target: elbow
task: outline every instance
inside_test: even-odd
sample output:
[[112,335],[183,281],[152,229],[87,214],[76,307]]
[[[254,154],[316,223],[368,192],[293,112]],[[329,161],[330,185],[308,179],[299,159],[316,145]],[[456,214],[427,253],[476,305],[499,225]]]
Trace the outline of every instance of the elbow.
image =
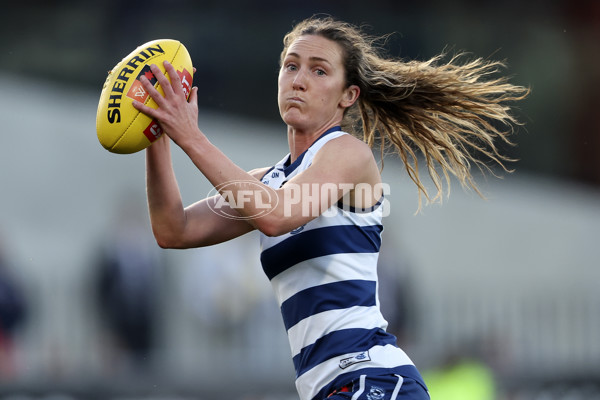
[[291,231],[294,227],[289,226],[289,223],[283,219],[277,218],[266,218],[264,217],[254,221],[254,224],[257,229],[266,236],[273,237],[279,236],[287,233]]
[[186,245],[184,243],[170,240],[168,240],[160,239],[162,240],[156,239],[156,242],[158,246],[162,249],[187,249],[191,247]]
[[267,226],[269,227],[264,227],[258,228],[259,231],[265,235],[269,237],[272,237],[279,236],[285,233],[279,230],[274,228],[275,227]]
[[154,237],[158,246],[162,249],[171,249],[175,248],[173,244],[170,242],[166,240]]
[[157,244],[160,248],[165,249],[180,249],[185,248],[180,240],[179,241],[175,235],[169,235],[155,231],[154,232],[154,237]]
[[172,249],[176,248],[176,246],[173,241],[169,240],[165,238],[159,237],[155,235],[155,240],[158,246],[162,249]]

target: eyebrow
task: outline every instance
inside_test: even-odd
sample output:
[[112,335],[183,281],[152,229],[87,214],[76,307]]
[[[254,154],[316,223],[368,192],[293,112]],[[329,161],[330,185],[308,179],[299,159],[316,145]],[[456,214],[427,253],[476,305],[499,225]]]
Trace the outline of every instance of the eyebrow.
[[[324,62],[330,65],[332,65],[331,62],[324,58],[319,57],[315,56],[312,56],[308,58],[311,61]],[[292,56],[296,58],[301,58],[300,55],[294,52],[291,52],[286,55],[288,56]]]

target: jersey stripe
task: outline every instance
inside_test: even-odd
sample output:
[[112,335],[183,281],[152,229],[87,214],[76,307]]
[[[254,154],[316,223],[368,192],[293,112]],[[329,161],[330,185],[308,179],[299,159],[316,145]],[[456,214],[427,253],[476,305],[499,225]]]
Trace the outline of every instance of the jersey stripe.
[[[261,260],[263,268],[274,290],[287,332],[297,377],[296,384],[301,400],[323,400],[339,384],[348,382],[370,372],[419,375],[411,361],[396,344],[396,338],[385,331],[387,323],[381,314],[377,294],[378,279],[376,269],[380,246],[385,200],[383,196],[372,208],[354,208],[338,202],[321,215],[289,233],[274,237],[261,234]],[[262,180],[264,184],[277,189],[310,167],[316,154],[326,143],[346,134],[336,126],[317,139],[297,160],[289,165],[290,154],[283,158]]]
[[[359,279],[376,281],[377,277],[376,270],[370,265],[376,265],[379,253],[349,253],[347,254],[335,254],[324,256],[301,262],[289,268],[272,279],[271,282],[279,305],[296,293],[311,287],[343,280],[348,280]],[[322,273],[325,269],[329,272],[326,274]],[[332,268],[333,264],[336,268]]]
[[366,329],[373,329],[375,328],[386,329],[388,324],[377,308],[371,307],[355,306],[345,309],[335,310],[331,310],[314,315],[297,323],[297,324],[288,330],[292,353],[293,357],[297,356],[304,348],[316,342],[321,336],[329,334],[338,330],[359,328]]
[[[326,211],[330,216],[323,218],[317,218],[310,221],[302,227],[301,233],[305,233],[310,230],[315,229],[335,226],[346,225],[367,226],[372,225],[380,225],[381,221],[381,214],[383,211],[381,205],[372,212],[368,213],[354,213],[343,210],[334,205]],[[290,232],[279,236],[271,237],[265,237],[261,236],[261,243],[263,246],[263,250],[270,248],[284,241],[295,234]]]
[[396,344],[396,337],[387,334],[380,328],[372,329],[346,329],[332,332],[320,338],[313,344],[303,348],[301,352],[292,359],[297,372],[297,376],[300,376],[320,363],[337,356],[345,354],[365,351],[376,345]]
[[[366,226],[362,227],[353,225],[338,225],[306,231],[299,235],[292,235],[281,243],[262,251],[261,262],[265,273],[270,280],[290,267],[300,262],[325,255],[347,253],[378,253],[381,243],[380,233],[382,229],[381,225]],[[303,252],[292,251],[299,248],[304,248]]]
[[325,311],[335,309],[341,309],[356,306],[376,306],[376,282],[372,281],[356,280],[349,280],[347,281],[335,282],[306,289],[292,296],[281,305],[281,311],[286,331],[303,319],[315,314]]

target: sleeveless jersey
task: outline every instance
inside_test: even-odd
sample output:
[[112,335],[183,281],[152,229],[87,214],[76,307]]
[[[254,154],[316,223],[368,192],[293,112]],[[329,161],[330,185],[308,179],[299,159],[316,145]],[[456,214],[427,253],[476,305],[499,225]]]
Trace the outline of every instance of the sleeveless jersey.
[[[289,233],[274,237],[269,237],[261,233],[261,261],[263,269],[271,283],[280,308],[290,344],[296,375],[296,386],[301,400],[321,400],[334,390],[366,374],[397,374],[423,381],[410,359],[396,344],[396,338],[385,331],[387,323],[380,312],[377,291],[378,282],[376,268],[381,240],[383,207],[381,201],[371,208],[357,210],[340,204],[334,205],[323,214]],[[296,160],[289,165],[290,153],[263,176],[262,183],[278,189],[290,179],[308,168],[317,152],[329,141],[346,134],[338,126],[324,133]]]

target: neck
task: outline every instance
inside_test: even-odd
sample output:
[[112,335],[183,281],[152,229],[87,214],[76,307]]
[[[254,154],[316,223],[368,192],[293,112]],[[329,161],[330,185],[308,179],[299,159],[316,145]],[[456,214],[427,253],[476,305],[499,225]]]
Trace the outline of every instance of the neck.
[[292,127],[288,125],[288,143],[290,151],[291,158],[290,162],[293,162],[304,152],[321,136],[330,129],[338,125],[330,126],[314,131],[308,132],[299,130]]

